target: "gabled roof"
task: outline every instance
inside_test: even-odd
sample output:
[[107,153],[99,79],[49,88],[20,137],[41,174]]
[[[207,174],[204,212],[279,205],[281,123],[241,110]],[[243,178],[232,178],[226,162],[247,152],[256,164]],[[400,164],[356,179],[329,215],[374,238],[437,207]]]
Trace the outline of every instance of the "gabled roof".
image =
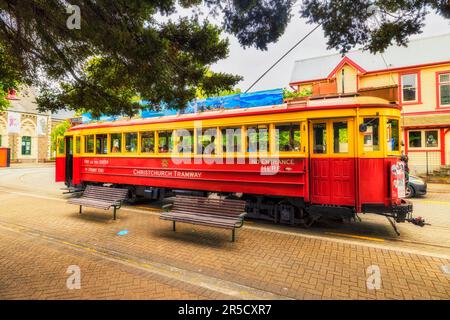
[[342,68],[345,64],[347,64],[355,68],[358,72],[362,73],[366,73],[366,70],[364,69],[355,62],[352,60],[347,56],[345,56],[341,61],[330,73],[327,77],[328,78],[330,78],[334,76],[336,72]]
[[37,88],[26,86],[20,87],[20,89],[14,99],[9,101],[11,103],[6,110],[7,111],[34,114],[50,116],[52,119],[59,120],[64,120],[73,117],[75,113],[74,111],[61,110],[56,113],[44,112],[38,111],[38,106],[36,100],[37,92]]
[[426,64],[442,62],[450,62],[450,33],[446,34],[412,40],[408,43],[408,47],[398,46],[389,46],[383,54],[374,54],[360,49],[348,52],[344,58],[339,54],[334,54],[295,61],[290,83],[294,84],[299,82],[303,82],[326,79],[332,76],[340,68],[336,68],[346,63],[351,65],[362,73],[401,68],[412,66],[418,66]]

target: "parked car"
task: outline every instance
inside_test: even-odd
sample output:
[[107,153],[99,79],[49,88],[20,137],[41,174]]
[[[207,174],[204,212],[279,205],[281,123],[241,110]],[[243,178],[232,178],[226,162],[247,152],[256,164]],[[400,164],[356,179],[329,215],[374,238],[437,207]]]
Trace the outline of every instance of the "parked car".
[[425,181],[420,178],[416,176],[410,175],[409,177],[409,181],[406,188],[406,197],[408,198],[412,198],[418,196],[422,196],[426,194],[427,190],[427,185]]

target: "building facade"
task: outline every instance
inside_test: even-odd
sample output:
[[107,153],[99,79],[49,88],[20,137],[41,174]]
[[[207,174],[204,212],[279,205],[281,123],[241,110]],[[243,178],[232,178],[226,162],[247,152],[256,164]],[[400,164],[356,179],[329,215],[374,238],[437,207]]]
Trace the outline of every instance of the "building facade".
[[413,173],[420,174],[438,169],[443,166],[450,165],[450,33],[411,41],[407,47],[391,46],[382,54],[373,54],[360,50],[351,51],[343,57],[339,54],[331,55],[296,61],[293,69],[290,85],[296,90],[308,94],[308,99],[330,96],[367,95],[379,96],[402,106],[403,149],[410,159],[410,168]]
[[56,115],[38,112],[35,97],[35,90],[32,88],[24,88],[18,93],[12,91],[8,97],[10,105],[6,110],[0,113],[0,147],[11,148],[11,163],[32,162],[42,162],[49,161],[54,158],[51,146],[51,133],[53,128],[58,124],[65,120],[68,115],[64,113]]

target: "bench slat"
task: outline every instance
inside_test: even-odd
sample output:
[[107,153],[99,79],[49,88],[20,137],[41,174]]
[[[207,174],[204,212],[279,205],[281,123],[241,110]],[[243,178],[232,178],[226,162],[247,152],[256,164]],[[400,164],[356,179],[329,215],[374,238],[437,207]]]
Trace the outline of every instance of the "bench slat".
[[179,210],[184,211],[188,210],[191,211],[198,211],[208,213],[216,213],[220,215],[228,215],[232,216],[239,215],[243,212],[246,211],[242,208],[237,210],[236,209],[232,209],[225,207],[213,207],[206,204],[207,205],[199,206],[193,206],[189,205],[177,204],[172,207],[172,211],[175,211]]
[[200,214],[204,214],[218,216],[222,216],[226,217],[233,218],[241,216],[244,212],[244,210],[242,210],[234,212],[228,212],[226,208],[218,209],[211,208],[191,207],[186,207],[178,206],[169,211],[176,212],[195,212]]
[[239,218],[232,218],[232,219],[227,217],[215,216],[200,214],[189,212],[166,212],[168,213],[163,213],[160,215],[164,216],[177,218],[181,218],[186,217],[190,219],[195,219],[197,216],[199,220],[200,219],[204,221],[218,221],[226,223],[235,224],[241,221],[241,219]]
[[169,221],[173,221],[173,229],[175,232],[175,223],[178,222],[222,228],[232,230],[232,242],[235,238],[235,229],[241,227],[243,222],[243,218],[246,214],[245,210],[246,202],[241,200],[208,198],[204,197],[186,196],[177,195],[169,212],[162,212],[160,215],[160,219]]
[[199,224],[207,226],[219,227],[229,229],[235,228],[236,224],[224,223],[223,223],[219,221],[210,221],[198,219],[181,218],[177,218],[175,219],[172,217],[162,216],[161,219],[164,220],[172,221],[181,222],[192,224]]
[[183,196],[176,196],[177,202],[180,203],[206,203],[214,205],[225,205],[230,207],[234,207],[238,208],[245,207],[246,203],[245,201],[239,200],[224,199],[204,198],[198,198],[190,199],[189,197]]
[[210,201],[190,201],[183,199],[177,201],[178,204],[185,204],[198,205],[202,205],[207,204],[213,206],[217,206],[221,207],[223,206],[237,209],[245,207],[245,203],[243,204],[232,204],[224,202]]
[[123,189],[107,187],[97,186],[88,185],[82,195],[78,198],[68,200],[69,204],[80,205],[80,215],[81,213],[81,207],[84,206],[102,209],[107,210],[114,206],[114,220],[116,217],[116,209],[121,205],[122,201],[126,200],[128,195],[128,189]]
[[74,200],[67,202],[70,204],[80,205],[87,206],[92,206],[104,208],[105,210],[110,208],[111,206],[111,204],[106,202],[97,201],[93,201],[84,199],[72,199]]

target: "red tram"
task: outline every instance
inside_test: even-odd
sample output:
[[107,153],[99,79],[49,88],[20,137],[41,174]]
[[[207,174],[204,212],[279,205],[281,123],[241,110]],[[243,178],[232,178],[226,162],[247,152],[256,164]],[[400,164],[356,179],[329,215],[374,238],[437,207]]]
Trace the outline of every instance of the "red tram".
[[357,213],[377,213],[399,222],[416,222],[412,217],[412,205],[403,199],[405,195],[405,164],[401,159],[400,107],[380,98],[370,97],[337,97],[328,99],[315,99],[274,106],[245,109],[216,110],[146,119],[123,120],[73,126],[58,143],[56,166],[56,181],[65,183],[70,188],[82,188],[90,184],[106,184],[129,189],[130,199],[142,198],[158,199],[179,193],[208,196],[235,197],[247,200],[248,216],[283,223],[308,225],[323,217],[348,220],[357,218]]

